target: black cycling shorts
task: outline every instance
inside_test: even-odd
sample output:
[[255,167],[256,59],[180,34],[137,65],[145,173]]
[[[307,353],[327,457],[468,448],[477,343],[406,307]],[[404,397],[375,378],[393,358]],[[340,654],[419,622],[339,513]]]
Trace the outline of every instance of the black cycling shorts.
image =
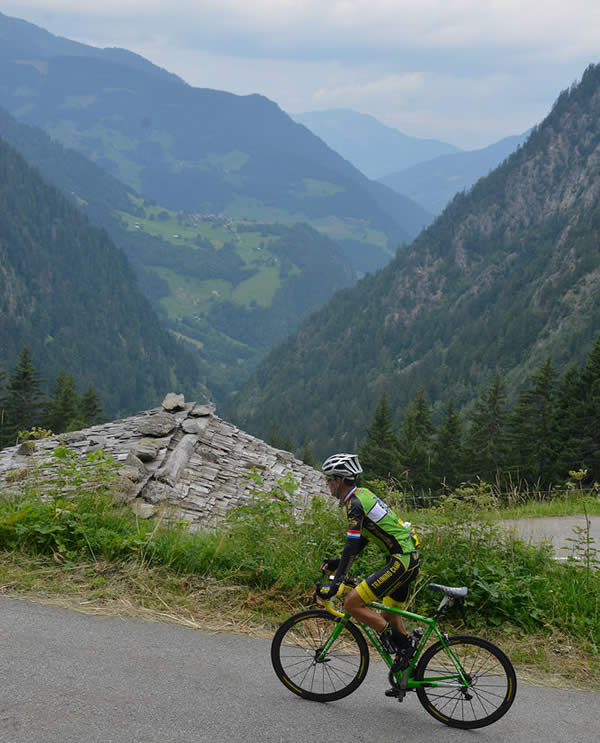
[[403,609],[412,581],[416,578],[419,568],[419,557],[417,551],[411,553],[398,555],[391,555],[389,561],[379,570],[361,582],[356,589],[363,601],[367,604],[377,600],[387,605]]

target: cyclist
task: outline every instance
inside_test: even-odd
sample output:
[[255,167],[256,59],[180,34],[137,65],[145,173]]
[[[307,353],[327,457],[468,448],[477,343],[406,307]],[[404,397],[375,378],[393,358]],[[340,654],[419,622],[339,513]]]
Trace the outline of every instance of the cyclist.
[[419,566],[418,540],[412,526],[398,517],[386,504],[369,490],[357,487],[357,479],[362,470],[356,454],[334,454],[326,459],[322,466],[331,495],[338,499],[340,507],[346,506],[348,521],[347,538],[340,559],[325,558],[320,569],[336,571],[332,582],[321,587],[319,594],[322,599],[329,599],[335,595],[354,558],[368,543],[370,538],[374,538],[384,546],[389,554],[388,563],[364,580],[346,596],[344,606],[351,616],[361,621],[378,632],[382,645],[392,655],[410,647],[411,642],[402,619],[399,615],[384,612],[380,614],[364,606],[375,600],[396,608],[404,608],[410,585],[417,575]]

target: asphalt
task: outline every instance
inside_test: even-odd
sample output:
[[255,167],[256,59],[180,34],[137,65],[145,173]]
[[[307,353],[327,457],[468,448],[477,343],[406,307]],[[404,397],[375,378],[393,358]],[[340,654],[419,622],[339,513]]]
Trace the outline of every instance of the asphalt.
[[[533,544],[545,542],[551,544],[558,559],[566,559],[577,551],[577,544],[582,545],[582,538],[587,537],[587,523],[585,515],[575,516],[534,518],[502,521],[502,525],[509,531],[513,532],[521,539]],[[600,551],[600,516],[589,516],[589,536],[595,541],[590,545]]]
[[0,597],[0,743],[224,743],[252,741],[258,743],[312,743],[321,740],[373,743],[397,738],[415,743],[454,743],[468,740],[483,743],[566,743],[597,743],[600,736],[600,693],[532,687],[520,682],[514,705],[500,721],[479,731],[469,732],[448,728],[427,714],[412,694],[401,704],[385,697],[386,679],[382,664],[372,663],[364,684],[347,698],[325,705],[298,699],[277,680],[270,663],[270,641],[227,634],[210,634],[170,624],[89,615],[27,601]]

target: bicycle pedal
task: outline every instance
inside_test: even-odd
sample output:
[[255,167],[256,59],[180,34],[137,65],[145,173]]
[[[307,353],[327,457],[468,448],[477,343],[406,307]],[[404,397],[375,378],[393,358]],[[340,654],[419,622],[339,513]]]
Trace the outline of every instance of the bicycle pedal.
[[393,687],[386,689],[384,693],[386,697],[393,698],[397,698],[400,694],[401,690]]

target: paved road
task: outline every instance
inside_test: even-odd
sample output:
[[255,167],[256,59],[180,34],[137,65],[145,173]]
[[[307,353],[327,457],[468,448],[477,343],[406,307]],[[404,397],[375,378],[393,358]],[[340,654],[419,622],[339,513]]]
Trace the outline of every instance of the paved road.
[[[536,518],[521,519],[501,522],[507,529],[515,531],[524,540],[536,544],[544,541],[552,544],[557,557],[565,559],[573,548],[574,544],[572,540],[577,537],[576,528],[586,529],[586,521],[583,515],[575,516]],[[595,541],[595,547],[600,549],[600,516],[590,516],[590,535]]]
[[484,743],[566,743],[598,743],[600,728],[600,694],[520,686],[515,703],[507,715],[493,726],[471,733],[445,727],[426,714],[412,694],[401,705],[384,697],[385,676],[374,663],[362,687],[344,700],[325,705],[304,701],[289,693],[276,678],[269,663],[269,641],[193,631],[178,626],[87,615],[30,602],[0,598],[0,743],[243,743],[313,743],[322,740],[377,743],[400,736],[403,741],[447,743],[469,740]]

